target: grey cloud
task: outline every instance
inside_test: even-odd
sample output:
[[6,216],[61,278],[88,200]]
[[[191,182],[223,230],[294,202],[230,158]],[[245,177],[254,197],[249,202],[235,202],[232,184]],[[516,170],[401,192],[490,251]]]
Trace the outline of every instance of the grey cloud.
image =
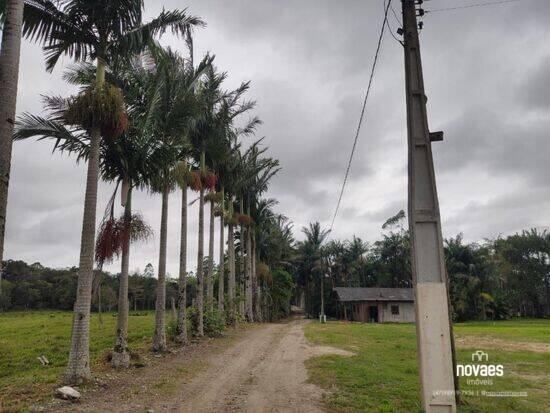
[[[528,0],[512,4],[427,15],[421,38],[430,127],[445,130],[446,142],[433,144],[445,236],[462,231],[472,241],[547,222],[550,141],[547,137],[550,129],[548,82],[550,46],[545,40],[550,34],[547,17],[550,13],[550,1]],[[294,221],[296,236],[300,238],[300,228],[317,219],[328,227],[334,210],[352,142],[381,22],[382,2],[310,0],[296,2],[196,0],[167,0],[160,2],[145,2],[150,17],[162,8],[187,8],[207,20],[208,28],[195,31],[197,57],[208,51],[215,53],[217,66],[229,72],[229,86],[233,87],[244,80],[252,80],[251,96],[258,101],[257,114],[265,121],[257,135],[266,137],[270,155],[279,158],[283,167],[266,196],[279,198],[278,210]],[[333,237],[350,237],[353,233],[367,240],[375,240],[385,219],[404,207],[406,192],[406,142],[402,46],[386,35],[351,173]],[[75,166],[73,158],[51,155],[51,145],[43,142],[15,144],[8,215],[6,258],[20,258],[56,266],[76,265],[78,261],[85,169],[84,165]],[[60,79],[61,67],[52,74],[45,73],[42,53],[38,47],[27,43],[23,46],[18,111],[41,112],[40,94],[53,92],[67,95],[73,89]],[[133,246],[130,268],[143,267],[150,262],[157,268],[160,197],[138,192],[134,204],[155,231],[154,240]],[[168,271],[175,276],[178,270],[180,196],[176,192],[169,198]],[[197,249],[196,233],[198,212],[195,204],[189,211],[189,269],[195,269]],[[98,220],[113,188],[101,183]],[[168,33],[162,41],[186,54],[184,43]],[[456,1],[442,0],[426,3],[426,9],[451,7]],[[117,272],[120,264],[115,262],[107,269]],[[390,17],[394,30],[398,24]]]
[[529,71],[518,93],[521,99],[529,109],[537,109],[544,111],[550,109],[550,56],[538,66]]

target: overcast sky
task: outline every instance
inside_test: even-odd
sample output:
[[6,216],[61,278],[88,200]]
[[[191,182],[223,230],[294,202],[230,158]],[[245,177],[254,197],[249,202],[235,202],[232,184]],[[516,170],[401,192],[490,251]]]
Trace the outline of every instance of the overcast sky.
[[[462,231],[466,240],[475,241],[532,227],[547,228],[550,205],[550,24],[550,2],[546,0],[523,0],[514,3],[426,14],[421,38],[430,130],[444,130],[446,141],[433,144],[444,236],[453,236]],[[216,54],[216,65],[229,73],[228,88],[248,79],[252,81],[251,97],[258,101],[257,114],[264,122],[257,134],[265,137],[271,155],[279,159],[283,169],[273,181],[267,196],[279,199],[278,211],[292,219],[298,240],[302,226],[318,220],[327,228],[333,214],[360,111],[383,14],[383,0],[280,0],[188,0],[146,1],[148,19],[163,8],[188,8],[189,12],[202,17],[209,25],[195,33],[196,59],[208,51]],[[385,219],[406,207],[406,128],[404,90],[403,55],[402,46],[386,33],[348,186],[333,233],[335,239],[356,235],[370,242],[378,238]],[[55,267],[78,265],[86,169],[72,157],[52,153],[52,142],[26,142],[14,144],[6,234],[5,259],[21,259]],[[72,91],[61,79],[62,69],[72,63],[65,57],[53,74],[46,74],[40,48],[25,41],[22,52],[18,112],[41,113],[41,94],[68,94]],[[150,262],[157,268],[161,197],[143,193],[135,196],[133,204],[156,231],[155,240],[132,247],[130,269],[142,268]],[[178,271],[180,194],[172,194],[169,209],[168,272],[174,276]],[[190,208],[189,261],[193,270],[196,262],[198,208]],[[475,0],[435,0],[425,3],[427,10],[480,3]],[[101,182],[97,216],[99,220],[113,188]],[[167,34],[162,42],[185,53],[184,41]],[[389,21],[395,32],[399,24],[392,15]],[[107,269],[117,272],[120,264],[116,262]],[[393,0],[398,14],[401,2]]]

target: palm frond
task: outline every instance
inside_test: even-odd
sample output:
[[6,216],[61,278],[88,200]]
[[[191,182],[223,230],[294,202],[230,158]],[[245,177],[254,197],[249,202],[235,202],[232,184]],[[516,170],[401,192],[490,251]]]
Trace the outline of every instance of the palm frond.
[[140,53],[148,44],[154,38],[163,34],[168,30],[177,35],[183,35],[193,26],[205,26],[205,24],[198,16],[191,16],[186,14],[186,9],[170,11],[163,10],[159,16],[150,22],[134,28],[122,34],[109,48],[111,54],[115,53],[117,54],[130,55]]
[[62,152],[73,152],[77,154],[77,159],[87,158],[89,151],[89,137],[86,132],[76,128],[69,128],[57,119],[49,119],[27,113],[23,113],[16,122],[13,138],[15,140],[21,140],[31,138],[36,138],[40,140],[50,139],[54,140],[54,144],[53,151],[58,150]]

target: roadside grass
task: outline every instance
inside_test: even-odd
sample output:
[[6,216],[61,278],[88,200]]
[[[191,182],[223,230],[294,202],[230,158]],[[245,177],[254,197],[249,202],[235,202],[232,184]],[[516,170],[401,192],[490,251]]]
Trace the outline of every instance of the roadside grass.
[[[72,320],[72,312],[45,311],[43,312],[18,312],[0,313],[0,411],[7,410],[16,411],[26,405],[28,400],[34,400],[51,395],[53,387],[61,381],[68,358]],[[103,313],[103,325],[101,325],[97,314],[92,314],[90,329],[90,354],[93,371],[101,370],[105,357],[114,344],[116,321],[116,313]],[[130,313],[129,324],[129,347],[135,351],[143,350],[150,343],[154,328],[154,312],[149,312]],[[51,364],[43,366],[37,358],[44,355]]]
[[482,336],[486,337],[488,336],[500,339],[523,342],[533,342],[550,343],[550,320],[538,319],[512,319],[514,320],[494,321],[487,321],[460,323],[454,323],[454,329],[455,335],[459,336],[464,335]]
[[[324,324],[313,322],[306,326],[306,336],[313,344],[333,346],[354,352],[356,356],[348,357],[329,355],[313,358],[307,361],[310,381],[330,391],[325,400],[330,412],[422,412],[418,374],[415,328],[413,324],[367,324],[336,322]],[[480,385],[468,384],[466,376],[460,379],[461,391],[470,391],[474,394],[461,396],[464,402],[459,408],[460,413],[499,413],[506,412],[531,413],[550,412],[550,353],[540,353],[502,349],[470,348],[466,346],[457,350],[458,363],[466,364],[471,363],[471,353],[476,350],[485,350],[489,355],[489,364],[504,364],[504,376],[492,378],[493,385]],[[462,323],[455,325],[455,334],[461,337],[481,336],[510,341],[550,343],[550,338],[547,332],[550,328],[550,320],[511,320],[513,321]],[[480,395],[482,391],[503,391],[527,392],[527,397],[488,397]]]

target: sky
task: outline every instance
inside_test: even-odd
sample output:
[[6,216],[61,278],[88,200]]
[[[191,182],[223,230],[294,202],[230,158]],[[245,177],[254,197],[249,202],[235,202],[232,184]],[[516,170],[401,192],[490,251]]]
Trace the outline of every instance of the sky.
[[[531,228],[547,228],[550,205],[550,47],[549,0],[522,0],[501,5],[426,13],[420,38],[431,131],[444,130],[446,140],[432,144],[444,237],[450,237],[462,232],[465,240],[474,242]],[[215,55],[215,66],[229,74],[228,89],[248,79],[252,82],[249,97],[257,101],[256,115],[264,121],[256,136],[264,137],[270,155],[280,160],[282,169],[273,180],[266,196],[278,199],[277,211],[292,220],[296,239],[302,239],[301,228],[317,220],[327,229],[335,208],[358,121],[384,11],[383,0],[278,0],[188,0],[145,1],[148,20],[164,9],[186,8],[206,21],[208,27],[195,31],[195,60],[209,52]],[[407,205],[405,88],[402,46],[386,32],[348,183],[331,238],[342,239],[355,235],[371,243],[380,237],[382,223]],[[78,266],[85,183],[86,165],[73,157],[52,152],[52,141],[30,141],[14,143],[4,259],[20,259],[53,267]],[[67,95],[75,91],[61,80],[63,71],[73,63],[63,57],[53,73],[46,73],[41,47],[25,41],[22,50],[17,112],[42,113],[41,94]],[[149,262],[157,269],[158,261],[161,196],[144,193],[134,194],[133,205],[156,231],[153,240],[132,246],[130,270],[142,270]],[[175,191],[169,198],[168,273],[176,277],[178,266],[181,195]],[[189,209],[189,269],[196,266],[198,209],[196,204]],[[479,0],[434,0],[424,3],[426,10],[471,5]],[[114,187],[101,182],[97,208],[99,221]],[[161,43],[186,54],[184,41],[167,32]],[[389,21],[394,33],[400,24],[392,14]],[[114,273],[120,270],[119,261],[106,268]],[[401,2],[393,0],[399,18]]]

